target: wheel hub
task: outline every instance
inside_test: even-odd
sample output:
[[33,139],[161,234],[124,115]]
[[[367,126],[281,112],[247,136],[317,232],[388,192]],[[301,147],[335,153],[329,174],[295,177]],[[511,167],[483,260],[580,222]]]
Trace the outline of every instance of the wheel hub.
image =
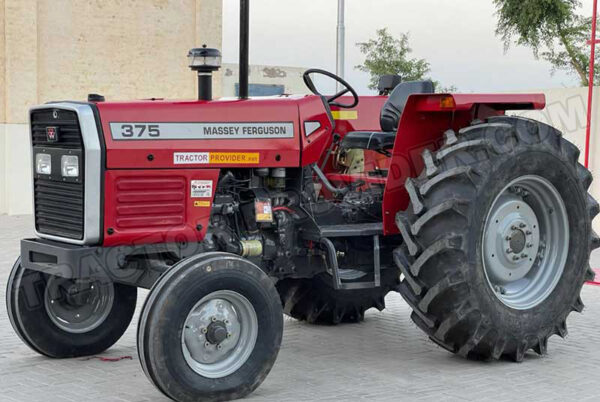
[[507,306],[517,309],[528,309],[536,306],[548,297],[558,282],[564,268],[569,246],[569,228],[567,211],[561,196],[553,185],[547,180],[539,176],[529,175],[515,179],[503,189],[493,202],[485,224],[482,242],[482,260],[488,283],[498,298]]
[[51,276],[45,289],[44,302],[47,314],[53,323],[64,331],[71,333],[85,333],[93,330],[103,323],[111,311],[114,299],[114,288],[112,284],[99,281],[75,280]]
[[223,321],[219,321],[210,324],[207,329],[206,338],[208,342],[214,345],[220,344],[222,342],[226,339],[228,334],[226,325]]
[[509,238],[509,246],[513,253],[518,254],[522,252],[525,247],[526,236],[524,232],[520,230],[514,230],[516,231],[512,232]]
[[223,290],[215,292],[205,297],[190,311],[184,325],[182,336],[182,347],[185,359],[189,366],[200,375],[210,378],[220,378],[237,370],[247,359],[251,353],[257,338],[258,328],[256,313],[248,300],[243,296],[235,292]]
[[514,194],[506,194],[497,200],[488,220],[488,226],[485,233],[484,256],[485,262],[488,269],[488,274],[495,282],[514,282],[526,276],[534,265],[535,259],[540,242],[539,225],[535,212],[527,203]]

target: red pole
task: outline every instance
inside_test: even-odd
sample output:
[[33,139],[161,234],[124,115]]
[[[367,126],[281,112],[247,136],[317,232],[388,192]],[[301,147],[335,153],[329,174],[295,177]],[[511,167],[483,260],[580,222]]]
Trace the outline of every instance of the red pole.
[[597,10],[598,0],[594,0],[593,8],[592,31],[592,36],[590,41],[591,49],[590,65],[589,69],[588,98],[587,126],[586,131],[585,160],[585,167],[589,168],[590,141],[592,116],[592,108],[594,84],[595,56],[595,48],[598,41],[596,36],[597,24]]

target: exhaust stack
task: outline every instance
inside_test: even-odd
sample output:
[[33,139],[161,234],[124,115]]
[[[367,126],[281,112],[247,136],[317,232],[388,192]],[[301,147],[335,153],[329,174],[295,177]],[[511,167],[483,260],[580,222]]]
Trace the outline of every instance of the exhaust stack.
[[240,51],[239,60],[239,99],[247,99],[249,94],[248,86],[249,66],[249,0],[240,0],[240,42],[239,47]]

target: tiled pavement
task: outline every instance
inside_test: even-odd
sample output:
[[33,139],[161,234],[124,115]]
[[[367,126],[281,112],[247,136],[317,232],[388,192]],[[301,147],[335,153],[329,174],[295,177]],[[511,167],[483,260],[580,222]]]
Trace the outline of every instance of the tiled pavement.
[[[248,400],[253,401],[298,401],[321,400],[353,401],[448,400],[527,400],[600,400],[600,330],[600,287],[586,286],[582,295],[587,307],[583,315],[575,314],[568,320],[570,334],[566,341],[553,337],[549,343],[549,355],[541,358],[531,352],[522,364],[506,362],[482,363],[472,362],[453,356],[428,341],[409,319],[409,309],[397,294],[391,295],[387,298],[388,309],[383,312],[368,312],[364,324],[335,327],[316,327],[286,319],[283,344],[278,361],[267,380]],[[19,239],[31,234],[31,217],[0,217],[0,401],[166,401],[146,379],[139,365],[136,353],[134,322],[123,338],[102,357],[132,356],[134,360],[125,360],[111,363],[93,359],[52,360],[38,356],[21,343],[12,330],[5,312],[4,297],[6,280],[18,250]],[[600,267],[600,255],[595,255],[596,266]]]

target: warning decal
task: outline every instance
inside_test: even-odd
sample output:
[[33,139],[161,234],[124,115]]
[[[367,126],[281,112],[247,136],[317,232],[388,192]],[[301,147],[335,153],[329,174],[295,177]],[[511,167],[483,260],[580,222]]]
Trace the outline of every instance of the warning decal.
[[212,198],[212,194],[213,184],[212,180],[191,180],[191,198]]
[[177,165],[186,164],[192,165],[197,164],[260,164],[260,154],[258,153],[221,152],[175,152],[173,155],[173,163]]

